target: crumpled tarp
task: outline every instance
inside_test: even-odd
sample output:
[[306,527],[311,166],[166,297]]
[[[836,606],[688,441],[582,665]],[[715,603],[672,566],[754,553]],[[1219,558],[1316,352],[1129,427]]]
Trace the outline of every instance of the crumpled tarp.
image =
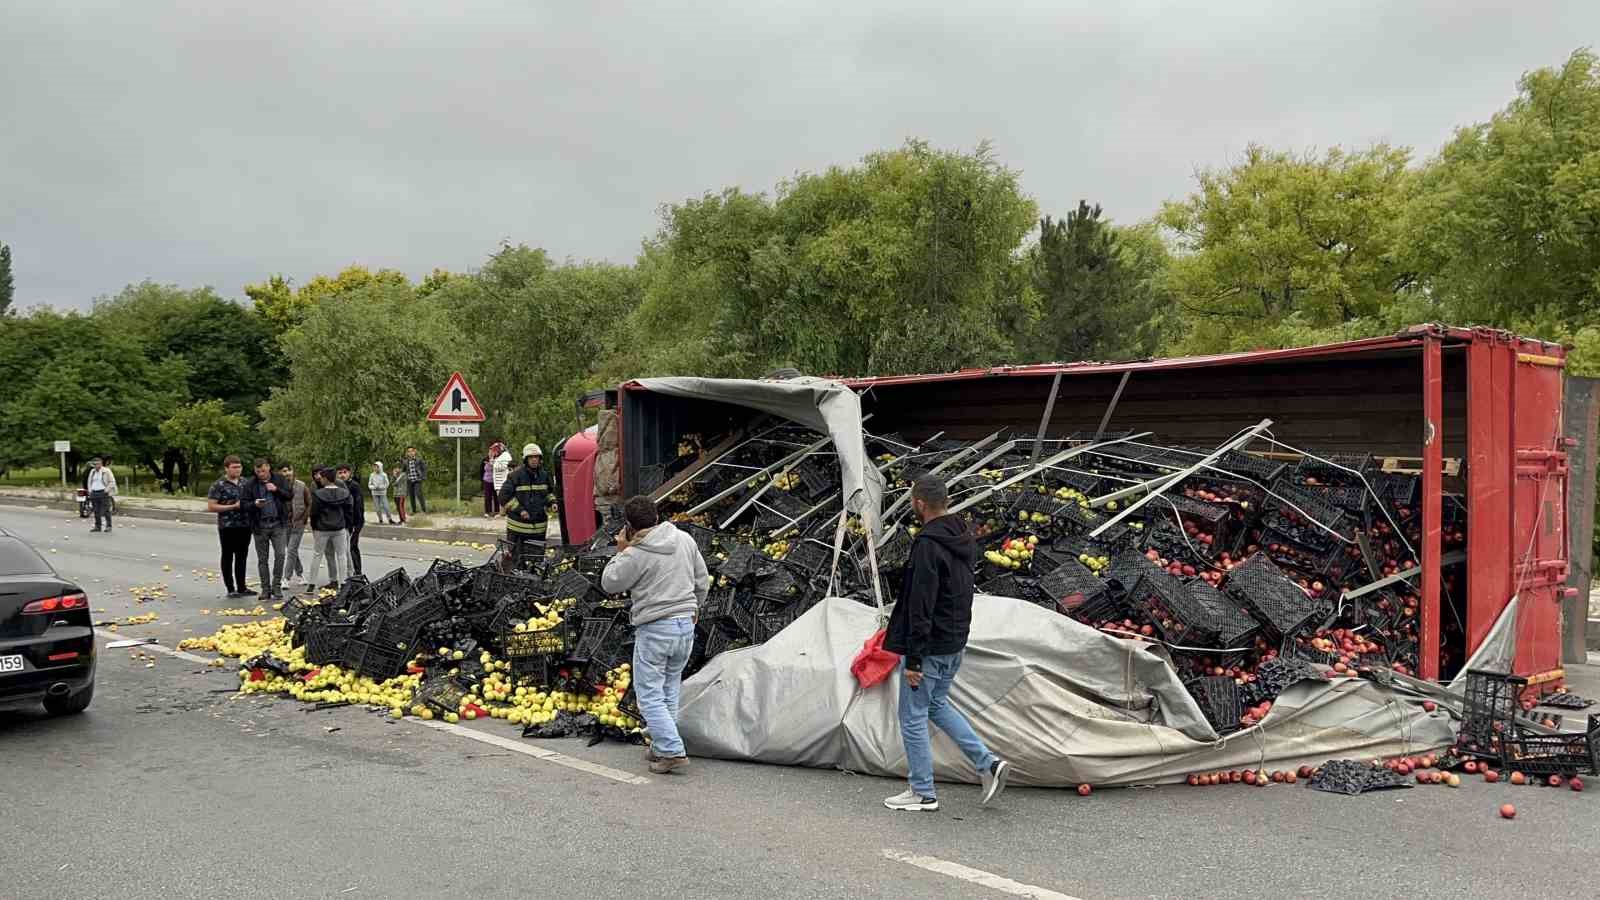
[[[1299,683],[1285,690],[1261,725],[1218,739],[1158,647],[1110,637],[1044,608],[1010,598],[977,596],[967,652],[950,697],[991,749],[1014,764],[1013,782],[1034,786],[1127,785],[1180,781],[1191,772],[1255,767],[1288,768],[1338,757],[1399,755],[1452,744],[1456,727],[1447,706],[1427,714],[1421,696],[1400,685],[1386,688],[1361,679]],[[861,691],[850,673],[850,662],[876,626],[876,610],[849,599],[831,598],[819,603],[764,645],[721,653],[683,685],[679,728],[692,755],[905,776],[907,769],[897,721],[898,679]],[[951,741],[934,728],[935,776],[941,780],[977,783],[978,775]]]
[[841,465],[842,482],[849,510],[865,515],[877,534],[881,534],[881,504],[884,481],[865,450],[859,395],[841,382],[807,376],[780,380],[723,379],[692,377],[669,377],[638,379],[638,384],[649,390],[673,396],[702,399],[738,405],[783,417],[829,435]]

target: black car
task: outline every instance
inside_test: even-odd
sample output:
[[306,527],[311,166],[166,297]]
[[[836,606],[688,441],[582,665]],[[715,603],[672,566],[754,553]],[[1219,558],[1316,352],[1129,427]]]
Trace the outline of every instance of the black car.
[[59,577],[41,555],[19,537],[0,528],[0,708],[42,703],[49,713],[60,715],[82,712],[89,706],[93,695],[95,667],[95,639],[87,596],[78,586]]

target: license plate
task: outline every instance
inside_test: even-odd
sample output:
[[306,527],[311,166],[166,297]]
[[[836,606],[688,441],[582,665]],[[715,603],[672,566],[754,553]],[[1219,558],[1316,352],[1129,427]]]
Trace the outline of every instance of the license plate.
[[19,672],[24,671],[24,657],[21,655],[7,655],[5,656],[0,656],[0,674]]

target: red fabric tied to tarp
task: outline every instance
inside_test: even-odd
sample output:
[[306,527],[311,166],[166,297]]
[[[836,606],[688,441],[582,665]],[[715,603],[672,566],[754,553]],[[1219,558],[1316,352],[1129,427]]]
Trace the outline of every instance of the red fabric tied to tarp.
[[853,660],[851,667],[852,674],[856,677],[861,688],[869,688],[887,679],[900,664],[901,656],[882,648],[887,634],[885,629],[880,629],[864,642],[862,649]]

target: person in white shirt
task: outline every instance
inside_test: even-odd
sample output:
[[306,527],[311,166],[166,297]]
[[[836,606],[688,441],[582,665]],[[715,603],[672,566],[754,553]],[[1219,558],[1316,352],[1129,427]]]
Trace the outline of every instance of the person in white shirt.
[[[493,492],[497,498],[509,475],[513,464],[513,460],[504,442],[497,441],[491,448],[491,473]],[[495,515],[504,515],[503,511],[496,502]]]
[[86,489],[94,511],[95,522],[92,532],[110,532],[112,528],[112,502],[117,490],[115,477],[110,467],[103,464],[102,458],[97,457],[92,460],[91,467],[86,480]]

